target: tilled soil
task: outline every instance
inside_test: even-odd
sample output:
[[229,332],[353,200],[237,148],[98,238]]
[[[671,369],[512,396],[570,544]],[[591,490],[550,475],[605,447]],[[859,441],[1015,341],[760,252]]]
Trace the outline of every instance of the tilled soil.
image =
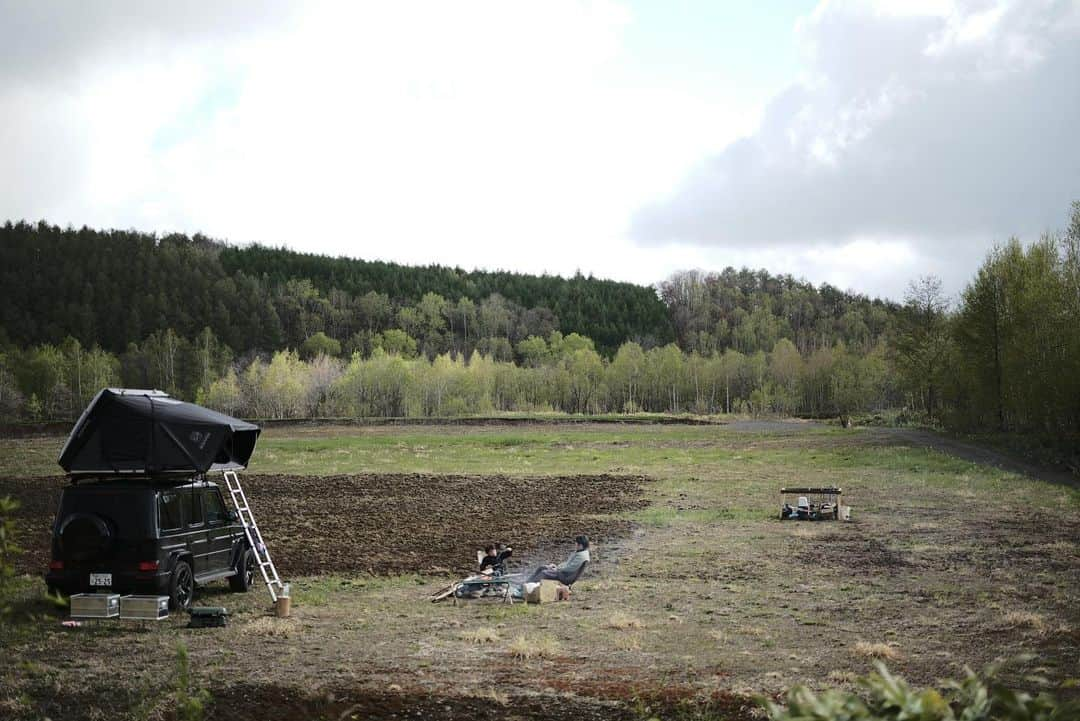
[[[337,721],[341,720],[390,721],[405,719],[428,719],[446,721],[491,721],[508,719],[556,721],[633,721],[641,716],[624,705],[563,696],[555,698],[534,696],[508,697],[441,696],[403,692],[376,692],[360,689],[345,689],[315,693],[275,685],[242,683],[215,690],[205,709],[206,717],[219,721],[263,721],[270,718],[311,721]],[[137,710],[138,700],[120,695],[108,700],[96,695],[70,694],[46,698],[37,710],[48,717],[75,720],[101,718],[105,713],[123,718]],[[180,716],[170,708],[161,717],[168,721]]]
[[[205,707],[206,717],[219,721],[262,721],[268,718],[297,719],[312,721],[429,719],[447,721],[635,721],[642,718],[721,719],[740,721],[760,718],[755,700],[746,696],[716,691],[710,698],[688,697],[680,687],[656,689],[646,693],[622,683],[598,684],[598,693],[581,695],[568,691],[552,695],[509,695],[493,692],[489,694],[445,696],[411,690],[379,691],[358,687],[313,691],[262,683],[238,683],[215,689]],[[46,717],[82,721],[110,715],[121,718],[137,712],[148,701],[135,694],[71,694],[45,697],[37,710]],[[179,718],[168,699],[163,699],[164,712],[147,705],[143,711],[147,716],[169,720]]]
[[553,543],[572,548],[572,537],[583,532],[600,540],[627,534],[630,525],[627,521],[594,517],[648,505],[641,495],[645,478],[609,475],[523,478],[412,474],[352,475],[323,477],[255,476],[245,480],[252,506],[280,567],[289,575],[321,575],[337,572],[368,571],[374,573],[421,571],[471,570],[472,551],[490,542],[504,542],[514,547],[517,560]]
[[[323,719],[364,719],[368,721],[386,721],[409,718],[480,721],[512,719],[554,721],[635,721],[642,718],[725,719],[729,721],[743,721],[760,717],[757,704],[747,696],[718,692],[709,698],[689,700],[679,693],[680,689],[661,689],[645,694],[624,684],[598,684],[600,693],[582,696],[580,686],[556,696],[438,696],[408,693],[381,693],[348,689],[312,694],[275,686],[241,684],[230,687],[215,695],[208,714],[217,721],[260,721],[272,714],[282,718]],[[610,699],[623,699],[621,704]]]
[[504,697],[494,698],[472,697],[449,697],[403,693],[378,693],[349,689],[315,694],[274,686],[236,685],[215,696],[209,712],[211,717],[220,721],[261,721],[271,716],[311,720],[364,719],[368,721],[387,721],[397,719],[427,719],[484,721],[508,719],[543,719],[547,721],[633,721],[637,716],[628,708],[576,698]]
[[[520,477],[410,474],[367,474],[320,477],[273,475],[243,477],[249,501],[280,572],[287,577],[363,572],[382,573],[468,571],[474,550],[489,542],[504,542],[515,547],[515,559],[521,561],[537,549],[556,545],[569,548],[576,534],[585,533],[599,540],[625,535],[630,530],[628,521],[605,517],[618,512],[648,505],[642,496],[643,477],[600,475],[564,477]],[[24,479],[0,479],[0,496],[11,494],[22,505],[16,515],[24,531],[16,564],[19,573],[42,573],[49,560],[50,528],[65,479],[59,477]]]

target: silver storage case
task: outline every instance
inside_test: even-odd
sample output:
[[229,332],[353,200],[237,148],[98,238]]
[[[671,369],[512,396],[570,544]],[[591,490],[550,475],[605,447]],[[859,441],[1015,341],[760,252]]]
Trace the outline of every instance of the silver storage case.
[[104,593],[84,593],[72,595],[70,599],[70,614],[72,618],[110,618],[119,616],[120,594]]
[[125,595],[119,601],[119,614],[121,619],[158,620],[168,618],[169,614],[168,606],[169,598],[165,596],[137,595]]

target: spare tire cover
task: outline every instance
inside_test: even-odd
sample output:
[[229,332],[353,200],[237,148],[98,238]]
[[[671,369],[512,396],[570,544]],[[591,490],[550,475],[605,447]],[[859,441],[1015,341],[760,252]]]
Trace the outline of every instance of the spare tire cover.
[[108,523],[99,515],[87,513],[76,513],[68,516],[60,526],[59,535],[61,549],[64,555],[71,560],[80,561],[94,560],[104,554],[110,547],[113,535]]

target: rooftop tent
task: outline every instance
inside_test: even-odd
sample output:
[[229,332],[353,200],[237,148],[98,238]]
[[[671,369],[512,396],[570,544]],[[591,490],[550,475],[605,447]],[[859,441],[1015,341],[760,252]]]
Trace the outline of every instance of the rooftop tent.
[[153,475],[179,473],[198,473],[245,468],[254,449],[260,429],[255,425],[197,405],[176,400],[161,391],[107,388],[98,393],[76,423],[59,457],[58,463],[67,473],[92,475],[113,474]]

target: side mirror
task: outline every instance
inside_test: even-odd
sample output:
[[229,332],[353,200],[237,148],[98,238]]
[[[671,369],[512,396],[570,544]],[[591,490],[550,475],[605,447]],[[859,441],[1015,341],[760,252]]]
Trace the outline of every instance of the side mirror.
[[228,520],[232,523],[236,523],[240,521],[238,513],[234,510],[227,510],[227,516]]

